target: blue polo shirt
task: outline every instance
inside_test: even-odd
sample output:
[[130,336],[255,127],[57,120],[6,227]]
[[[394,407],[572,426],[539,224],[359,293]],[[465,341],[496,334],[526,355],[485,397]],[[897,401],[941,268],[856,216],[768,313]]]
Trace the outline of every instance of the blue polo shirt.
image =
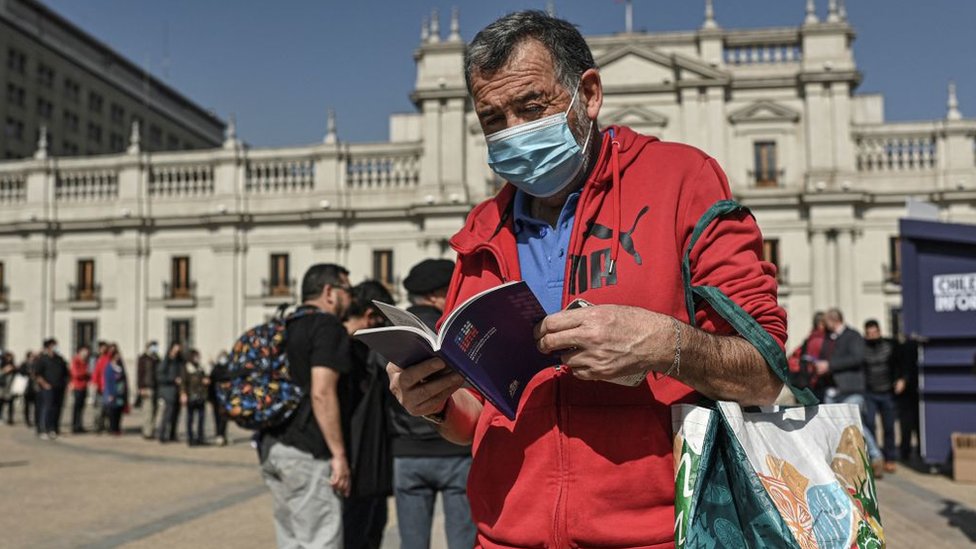
[[569,195],[561,211],[555,226],[551,227],[547,222],[532,217],[530,213],[530,197],[520,190],[515,193],[513,208],[514,225],[521,275],[542,305],[548,315],[561,310],[566,263],[570,259],[568,250],[575,216],[576,205],[580,197],[580,191]]

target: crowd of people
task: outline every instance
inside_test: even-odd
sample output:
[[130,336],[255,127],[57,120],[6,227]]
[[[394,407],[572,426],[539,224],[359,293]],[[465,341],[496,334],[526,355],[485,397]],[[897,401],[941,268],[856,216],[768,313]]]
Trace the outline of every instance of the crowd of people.
[[[810,388],[822,402],[833,403],[840,402],[857,404],[861,411],[868,453],[876,476],[896,472],[896,461],[908,462],[918,457],[919,449],[917,445],[919,424],[918,359],[917,343],[911,340],[900,341],[882,336],[879,322],[871,318],[865,322],[863,334],[845,323],[842,312],[837,308],[814,314],[812,331],[792,353],[789,361],[794,385]],[[877,422],[880,415],[884,444],[879,444]],[[896,422],[900,439],[896,446]]]
[[[173,342],[164,357],[159,357],[159,345],[153,340],[138,358],[136,391],[133,395],[122,355],[116,342],[99,341],[94,349],[82,343],[68,362],[61,353],[56,339],[48,338],[38,352],[28,351],[19,365],[11,351],[0,354],[0,418],[12,426],[16,421],[18,401],[23,411],[23,422],[43,440],[57,439],[61,434],[61,422],[67,398],[71,398],[71,433],[76,434],[91,432],[121,436],[123,418],[133,408],[145,407],[141,432],[146,439],[163,443],[175,441],[181,408],[186,407],[186,442],[191,446],[204,444],[204,416],[207,403],[212,404],[215,429],[214,440],[217,445],[226,445],[226,417],[219,412],[214,391],[214,380],[219,378],[226,367],[227,353],[221,352],[207,370],[201,363],[199,351],[192,349],[185,352],[181,343]],[[85,426],[85,409],[90,403],[94,410],[92,426]]]

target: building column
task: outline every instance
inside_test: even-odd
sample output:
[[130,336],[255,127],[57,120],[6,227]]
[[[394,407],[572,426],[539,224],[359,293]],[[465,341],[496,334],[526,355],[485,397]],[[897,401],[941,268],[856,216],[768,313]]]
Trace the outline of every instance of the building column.
[[811,268],[812,310],[822,310],[830,305],[831,299],[829,288],[827,241],[826,231],[819,229],[810,231],[810,262]]
[[848,228],[839,230],[836,234],[836,255],[837,259],[836,278],[836,301],[834,305],[840,308],[844,313],[849,322],[853,322],[857,318],[856,303],[856,289],[857,285],[855,265],[853,229]]

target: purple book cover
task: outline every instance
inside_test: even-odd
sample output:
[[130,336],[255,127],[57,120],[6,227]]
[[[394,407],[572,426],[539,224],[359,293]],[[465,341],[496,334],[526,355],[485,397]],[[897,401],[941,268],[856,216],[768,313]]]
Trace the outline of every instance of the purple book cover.
[[440,357],[462,376],[509,419],[514,419],[524,389],[535,374],[547,367],[559,365],[558,357],[538,352],[533,335],[533,327],[545,317],[544,309],[524,281],[506,283],[476,295],[457,307],[443,323],[440,334],[435,334],[409,313],[388,305],[376,303],[395,326],[358,331],[355,335],[387,359],[401,367],[408,367],[435,355]]

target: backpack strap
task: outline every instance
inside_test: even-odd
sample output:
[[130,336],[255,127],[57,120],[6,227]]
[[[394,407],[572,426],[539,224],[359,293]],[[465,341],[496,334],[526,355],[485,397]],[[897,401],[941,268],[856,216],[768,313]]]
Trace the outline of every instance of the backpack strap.
[[712,223],[724,217],[739,214],[751,215],[748,209],[733,200],[722,200],[717,202],[702,215],[695,226],[682,260],[682,272],[686,304],[691,325],[695,326],[695,310],[703,299],[744,338],[750,342],[760,353],[768,366],[791,391],[801,405],[816,405],[819,401],[809,389],[799,389],[790,383],[786,355],[769,333],[750,315],[720,290],[712,286],[692,286],[690,254],[702,234]]

